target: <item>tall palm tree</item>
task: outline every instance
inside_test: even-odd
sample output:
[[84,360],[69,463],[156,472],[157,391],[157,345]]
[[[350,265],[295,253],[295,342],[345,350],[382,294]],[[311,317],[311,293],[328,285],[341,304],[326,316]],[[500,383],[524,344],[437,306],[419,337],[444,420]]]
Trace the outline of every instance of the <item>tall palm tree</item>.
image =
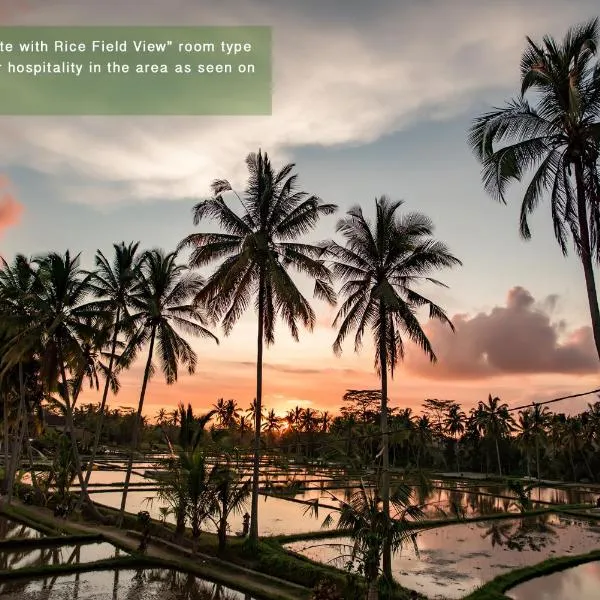
[[[441,285],[429,275],[432,271],[461,264],[449,251],[445,245],[433,239],[433,223],[420,213],[397,214],[402,202],[391,202],[386,196],[375,200],[376,219],[374,224],[370,223],[358,206],[351,209],[347,217],[338,223],[337,230],[345,239],[345,247],[331,241],[327,245],[327,251],[332,257],[333,273],[343,281],[341,293],[345,300],[334,321],[334,326],[340,326],[333,350],[339,355],[343,340],[355,328],[355,350],[360,349],[366,328],[371,329],[377,346],[375,364],[381,379],[381,424],[383,467],[382,494],[385,514],[389,514],[389,446],[388,421],[388,370],[392,376],[398,361],[403,357],[405,339],[416,343],[434,363],[436,357],[432,347],[415,314],[418,309],[424,306],[428,307],[430,318],[435,318],[454,329],[442,308],[415,290],[415,285],[427,281]],[[391,545],[387,542],[384,554],[384,574],[391,579]]]
[[240,436],[240,441],[244,442],[245,434],[247,431],[251,430],[252,425],[250,420],[246,415],[242,415],[239,419],[238,424],[238,429]]
[[[17,255],[11,265],[0,257],[0,310],[2,317],[0,328],[2,338],[2,346],[0,354],[0,374],[4,395],[4,411],[3,415],[5,460],[4,487],[3,491],[7,496],[9,503],[12,499],[14,478],[20,459],[24,439],[28,440],[27,429],[28,423],[26,405],[25,377],[23,363],[30,360],[39,350],[27,344],[19,355],[14,357],[15,339],[29,326],[33,313],[33,300],[42,288],[30,261],[24,255]],[[13,448],[8,461],[10,413],[9,392],[11,388],[18,388],[18,408],[13,424],[15,431]],[[13,366],[16,360],[18,366]]]
[[225,400],[223,398],[219,398],[213,406],[213,408],[216,414],[218,422],[221,427],[226,427],[227,419],[227,408]]
[[90,284],[91,290],[98,299],[96,303],[108,316],[112,331],[109,359],[95,433],[90,461],[89,461],[85,481],[89,483],[100,441],[103,426],[107,400],[114,372],[124,365],[118,365],[117,347],[119,338],[125,327],[135,325],[127,322],[132,296],[134,295],[139,273],[139,258],[138,251],[139,243],[131,243],[127,245],[123,242],[113,245],[114,255],[111,262],[99,249],[95,256],[96,270],[91,273]]
[[281,430],[282,424],[282,420],[275,412],[272,408],[268,413],[265,421],[263,424],[263,429],[266,433],[271,435]]
[[211,517],[216,525],[218,538],[218,549],[221,554],[225,550],[227,541],[227,531],[229,524],[229,517],[233,514],[239,514],[244,510],[247,499],[251,492],[251,481],[243,478],[241,470],[234,467],[228,459],[225,463],[217,463],[210,475],[210,485],[213,496],[211,507]]
[[124,516],[134,457],[138,442],[142,413],[148,381],[154,370],[153,362],[155,345],[157,346],[158,361],[167,384],[173,384],[177,379],[179,366],[184,364],[191,375],[196,371],[197,355],[186,340],[177,333],[177,329],[193,335],[212,339],[218,343],[218,339],[205,327],[206,319],[201,309],[189,302],[200,289],[203,283],[202,278],[193,274],[183,265],[178,265],[176,252],[166,253],[158,249],[144,253],[140,266],[140,279],[138,291],[131,299],[133,316],[140,325],[132,337],[131,345],[137,347],[148,344],[148,352],[133,432],[121,504],[119,521],[121,525]]
[[[380,480],[377,478],[374,485],[367,486],[361,479],[360,485],[352,493],[348,500],[338,500],[340,507],[336,528],[347,533],[352,540],[351,562],[358,561],[367,584],[367,600],[377,600],[379,596],[377,582],[382,557],[386,541],[389,539],[394,550],[400,549],[410,542],[416,550],[417,524],[425,519],[425,514],[421,505],[415,502],[413,488],[403,484],[396,484],[390,496],[390,502],[394,513],[391,522],[382,505]],[[328,526],[333,523],[332,515],[328,515],[322,526]]]
[[327,433],[329,430],[331,423],[331,416],[329,412],[327,411],[323,411],[320,415],[319,419],[321,430],[323,433]]
[[531,475],[531,451],[535,444],[535,437],[532,416],[530,408],[522,411],[520,410],[516,424],[516,430],[518,431],[517,440],[518,444],[525,453],[527,472],[529,478]]
[[250,402],[249,408],[245,411],[247,415],[254,425],[258,419],[263,420],[265,416],[265,412],[266,410],[265,406],[261,404],[260,411],[258,408],[257,401],[255,397],[251,403]]
[[[213,197],[197,204],[193,210],[195,225],[209,218],[217,221],[226,233],[197,233],[187,236],[179,246],[193,249],[189,265],[199,268],[217,261],[221,262],[195,300],[210,307],[216,317],[221,319],[226,336],[253,299],[258,315],[255,430],[250,542],[255,545],[258,538],[258,502],[263,374],[263,344],[271,345],[275,340],[275,321],[279,315],[289,328],[294,339],[299,339],[298,323],[312,330],[315,322],[315,313],[292,279],[289,266],[313,280],[315,296],[331,303],[335,302],[330,273],[321,259],[323,249],[305,242],[306,236],[315,226],[322,215],[332,214],[337,207],[297,189],[297,175],[292,173],[295,165],[289,164],[276,172],[267,154],[260,151],[246,157],[249,177],[244,197],[237,195],[227,180],[216,180],[212,186]],[[225,200],[225,194],[233,195],[239,202],[239,211],[232,209]]]
[[[483,166],[482,177],[486,190],[504,204],[507,185],[512,181],[523,181],[529,172],[533,172],[521,204],[520,231],[524,240],[531,237],[528,218],[545,195],[549,196],[555,235],[563,253],[567,254],[569,228],[583,266],[595,344],[600,357],[600,314],[594,276],[593,262],[599,258],[600,212],[600,180],[598,172],[598,162],[600,139],[600,66],[595,57],[599,39],[598,19],[569,29],[561,44],[547,35],[539,45],[527,37],[527,47],[521,58],[521,94],[501,108],[495,109],[477,118],[470,131],[469,142]],[[532,104],[526,99],[531,94]]]
[[300,424],[303,431],[309,433],[313,432],[318,422],[317,412],[309,407],[302,409],[302,413],[300,419]]
[[490,393],[487,404],[480,400],[476,414],[477,423],[484,434],[489,439],[494,441],[497,458],[499,474],[502,475],[502,469],[500,452],[499,447],[499,440],[506,436],[515,429],[515,424],[514,420],[510,414],[508,405],[501,402],[500,398],[491,396]]
[[13,355],[18,361],[24,353],[39,349],[42,368],[40,375],[48,394],[57,391],[64,401],[66,422],[72,444],[74,459],[82,495],[98,518],[102,518],[88,497],[87,486],[82,474],[80,457],[76,442],[73,420],[73,410],[79,384],[69,379],[68,372],[72,374],[75,381],[85,372],[87,358],[82,341],[90,339],[94,332],[90,316],[102,317],[102,313],[86,304],[90,291],[90,274],[82,271],[79,265],[79,254],[73,257],[68,250],[63,256],[54,252],[34,260],[36,284],[35,293],[30,295],[29,313],[26,317],[28,325],[21,329],[13,341]]
[[536,469],[538,482],[540,479],[540,446],[545,443],[546,439],[547,431],[550,421],[550,412],[547,407],[534,403],[531,413],[532,426],[536,458]]
[[446,433],[451,436],[454,442],[456,460],[457,462],[457,469],[460,473],[460,464],[459,445],[460,437],[464,434],[465,430],[467,417],[458,403],[451,403],[448,407],[446,417],[444,423],[444,428]]

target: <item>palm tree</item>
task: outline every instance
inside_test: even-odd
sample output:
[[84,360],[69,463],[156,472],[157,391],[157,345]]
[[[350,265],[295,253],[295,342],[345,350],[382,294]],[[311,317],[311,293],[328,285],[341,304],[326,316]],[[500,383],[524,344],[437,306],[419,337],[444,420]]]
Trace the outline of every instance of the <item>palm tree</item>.
[[[549,194],[555,236],[563,253],[567,254],[569,228],[583,267],[595,342],[600,357],[600,315],[592,261],[599,258],[598,232],[600,228],[600,181],[598,170],[600,131],[600,69],[595,57],[599,39],[598,19],[569,29],[562,44],[547,35],[541,45],[527,38],[527,47],[521,58],[521,94],[504,107],[493,110],[477,118],[470,131],[469,142],[483,166],[482,177],[486,190],[504,204],[507,185],[512,181],[521,182],[529,171],[534,170],[521,204],[520,231],[524,240],[531,237],[528,218],[546,194]],[[525,98],[528,93],[532,95],[533,105]]]
[[209,482],[212,496],[211,517],[214,521],[217,528],[218,540],[218,549],[221,554],[225,550],[227,541],[227,532],[229,524],[229,518],[232,514],[241,513],[251,492],[251,481],[243,478],[239,469],[234,468],[228,459],[225,464],[216,464],[210,475]]
[[218,423],[222,427],[226,427],[227,417],[227,407],[224,398],[219,398],[213,406],[213,408],[217,416]]
[[316,411],[308,407],[301,410],[300,424],[303,431],[308,433],[312,433],[317,425],[318,419]]
[[137,293],[131,300],[133,316],[140,325],[133,335],[131,344],[138,348],[148,343],[148,353],[133,432],[121,504],[119,521],[121,525],[124,516],[133,463],[134,454],[137,448],[142,413],[148,381],[154,370],[153,363],[155,343],[158,349],[158,361],[167,384],[173,384],[177,379],[179,365],[185,365],[190,375],[195,372],[197,360],[196,354],[187,341],[176,332],[177,328],[193,335],[212,339],[218,343],[218,339],[206,328],[206,318],[200,309],[189,301],[199,290],[203,283],[202,278],[191,274],[185,266],[176,264],[177,254],[173,252],[166,254],[160,249],[145,252],[140,264],[140,280]]
[[321,430],[323,433],[327,433],[329,430],[331,423],[331,416],[329,412],[327,411],[323,411],[320,416],[319,419]]
[[[4,390],[4,411],[3,415],[5,460],[4,487],[3,491],[6,495],[9,503],[12,499],[14,479],[20,459],[24,439],[28,441],[27,428],[28,423],[26,405],[25,375],[23,363],[30,360],[40,348],[33,348],[28,342],[16,358],[14,357],[15,341],[30,325],[33,314],[33,299],[41,290],[41,285],[29,260],[24,255],[17,255],[11,265],[0,256],[0,312],[3,318],[0,331],[2,338],[0,374]],[[16,417],[13,426],[16,431],[12,452],[8,461],[9,439],[9,388],[17,388],[19,401]],[[18,366],[14,366],[15,361]]]
[[[377,600],[378,596],[377,582],[381,560],[386,540],[390,540],[394,551],[411,542],[416,549],[417,530],[414,525],[423,520],[425,515],[421,506],[414,502],[412,487],[402,484],[395,485],[390,496],[390,502],[395,512],[391,521],[382,504],[379,477],[376,477],[374,486],[368,486],[362,481],[348,500],[339,500],[340,510],[336,529],[346,532],[351,537],[353,544],[351,554],[352,562],[358,560],[367,584],[367,600]],[[329,514],[322,525],[329,526],[333,520]]]
[[99,298],[96,304],[101,310],[109,315],[110,322],[112,329],[112,338],[110,344],[110,352],[102,398],[99,410],[91,456],[89,461],[85,480],[89,483],[100,441],[108,395],[113,373],[126,365],[119,365],[117,354],[117,344],[124,327],[134,325],[127,322],[132,297],[135,293],[135,288],[138,281],[139,269],[138,243],[131,243],[127,245],[123,242],[113,245],[114,255],[112,262],[99,250],[95,256],[96,270],[91,273],[90,284],[91,291]]
[[295,443],[295,451],[298,456],[300,452],[300,442],[299,435],[302,423],[303,410],[300,406],[296,406],[294,409],[290,409],[286,415],[285,420],[290,430],[294,433]]
[[155,421],[158,426],[163,426],[167,421],[167,413],[166,409],[162,408],[157,411],[157,413],[155,417]]
[[28,325],[18,335],[14,342],[15,357],[34,349],[40,352],[42,369],[40,373],[47,395],[56,391],[63,400],[67,430],[70,436],[75,464],[83,498],[98,519],[103,519],[89,498],[86,481],[83,477],[81,460],[76,441],[73,419],[73,412],[83,379],[88,371],[90,358],[88,343],[94,337],[98,319],[104,320],[105,316],[98,308],[85,303],[90,293],[90,275],[79,268],[79,255],[72,257],[68,250],[63,256],[54,252],[34,260],[36,284],[36,292],[30,295],[30,312],[28,316]]
[[217,402],[213,407],[215,409],[220,426],[226,428],[230,428],[236,425],[239,418],[240,409],[238,408],[237,403],[233,398],[226,401],[222,398],[219,398]]
[[534,403],[531,414],[532,426],[536,458],[536,468],[538,482],[540,479],[540,445],[544,443],[546,439],[546,435],[550,420],[550,412],[547,407]]
[[268,413],[265,421],[263,424],[263,429],[267,434],[272,435],[280,430],[282,426],[281,419],[275,412],[272,408]]
[[262,404],[259,411],[258,409],[256,397],[250,404],[249,408],[246,410],[246,414],[253,424],[257,423],[257,419],[263,420],[265,416],[265,408]]
[[535,435],[533,430],[532,415],[532,410],[527,409],[519,412],[518,419],[516,425],[516,430],[518,431],[517,440],[525,454],[526,459],[527,473],[529,478],[531,475],[531,450],[535,443]]
[[201,528],[202,523],[208,515],[210,511],[209,486],[209,476],[210,472],[207,467],[206,461],[203,453],[198,448],[194,450],[180,453],[181,468],[185,474],[185,480],[187,484],[187,490],[188,510],[192,531],[192,535],[195,540],[200,536]]
[[[433,223],[422,214],[412,213],[401,216],[396,213],[403,202],[391,202],[386,196],[375,200],[376,220],[374,225],[367,220],[359,206],[350,209],[347,217],[338,223],[337,230],[346,239],[345,247],[331,241],[327,245],[327,252],[332,256],[333,271],[344,283],[340,293],[346,300],[335,317],[334,326],[340,326],[333,350],[341,354],[342,343],[351,330],[355,329],[355,350],[360,349],[366,328],[371,328],[377,346],[375,364],[381,378],[381,421],[383,472],[382,494],[385,514],[389,514],[389,446],[388,423],[388,369],[392,377],[398,360],[403,357],[404,347],[403,337],[417,344],[434,363],[436,357],[430,343],[415,314],[416,309],[428,306],[430,318],[435,318],[453,328],[452,324],[440,307],[414,289],[415,284],[425,281],[441,284],[428,275],[432,270],[462,264],[449,251],[445,245],[433,239]],[[388,542],[384,551],[384,570],[386,577],[391,578],[391,548]]]
[[240,439],[242,442],[244,441],[245,433],[251,429],[251,422],[247,416],[243,415],[239,419],[238,426],[238,430],[240,435]]
[[479,402],[476,417],[478,425],[486,437],[494,441],[497,457],[499,474],[502,475],[502,470],[500,453],[499,448],[499,440],[507,435],[516,428],[514,420],[510,414],[507,403],[502,403],[498,397],[492,397],[490,393],[487,404],[481,401]]
[[460,437],[465,433],[466,418],[467,419],[466,415],[458,403],[451,403],[448,407],[444,427],[446,433],[451,436],[454,442],[455,453],[457,464],[457,469],[460,473],[459,446]]
[[[274,332],[276,317],[281,316],[295,340],[299,337],[298,322],[311,330],[315,322],[315,312],[297,287],[289,272],[289,266],[315,281],[314,295],[331,303],[336,302],[329,271],[321,260],[322,249],[305,242],[306,236],[316,225],[321,215],[332,214],[337,208],[297,189],[297,175],[292,174],[295,165],[289,163],[276,173],[268,156],[260,151],[256,154],[250,153],[245,161],[250,175],[243,198],[233,192],[231,184],[225,180],[217,180],[212,184],[213,197],[197,204],[193,210],[195,225],[206,219],[215,219],[227,233],[198,233],[190,235],[181,242],[180,247],[192,247],[190,265],[199,269],[215,261],[222,261],[196,297],[196,301],[209,306],[216,317],[221,319],[226,336],[253,299],[258,313],[255,431],[250,541],[254,546],[258,538],[258,504],[262,394],[263,344],[271,345],[275,340]],[[223,195],[231,193],[239,200],[241,216],[227,204]]]

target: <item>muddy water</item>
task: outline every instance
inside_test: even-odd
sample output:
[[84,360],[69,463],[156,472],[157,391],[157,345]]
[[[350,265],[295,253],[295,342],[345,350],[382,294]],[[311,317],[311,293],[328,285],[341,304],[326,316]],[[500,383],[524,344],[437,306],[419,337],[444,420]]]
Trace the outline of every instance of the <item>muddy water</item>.
[[504,594],[514,600],[529,600],[534,598],[538,600],[598,600],[600,596],[600,562],[593,562],[574,567],[547,576],[535,578],[508,591]]
[[167,570],[122,570],[91,572],[74,575],[32,580],[14,581],[0,585],[0,599],[5,600],[180,600],[254,600],[251,596],[199,579],[194,576]]
[[[393,569],[398,580],[407,588],[416,590],[431,598],[461,598],[497,575],[521,567],[535,564],[553,556],[584,553],[600,547],[600,528],[589,523],[564,519],[553,515],[523,519],[512,519],[453,525],[424,531],[417,536],[418,554],[409,545],[394,555]],[[337,539],[302,541],[287,545],[289,549],[321,562],[330,562],[342,568],[347,561],[350,552],[349,539]]]

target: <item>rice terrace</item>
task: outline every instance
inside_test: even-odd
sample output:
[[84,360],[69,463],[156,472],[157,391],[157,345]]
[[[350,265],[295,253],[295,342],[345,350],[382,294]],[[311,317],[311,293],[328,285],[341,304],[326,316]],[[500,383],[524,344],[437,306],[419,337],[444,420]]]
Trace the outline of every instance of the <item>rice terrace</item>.
[[[470,154],[468,164],[491,212],[495,200],[521,209],[512,224],[526,240],[543,211],[548,225],[533,237],[545,235],[577,267],[577,289],[568,288],[584,325],[557,341],[568,328],[566,317],[557,324],[552,366],[537,341],[529,370],[513,367],[529,342],[524,323],[530,315],[539,330],[550,327],[550,310],[534,304],[533,293],[514,284],[505,307],[452,314],[446,305],[494,282],[447,286],[445,278],[477,267],[477,251],[465,256],[437,232],[449,216],[374,189],[371,198],[354,198],[359,179],[338,180],[326,188],[314,160],[312,179],[298,176],[296,162],[278,163],[262,148],[240,157],[231,181],[216,171],[209,193],[186,204],[171,202],[158,223],[151,200],[108,228],[86,216],[89,231],[77,238],[68,218],[54,234],[55,246],[39,253],[33,233],[18,251],[0,249],[0,600],[507,600],[597,600],[600,596],[600,383],[587,385],[598,373],[600,318],[596,284],[600,222],[600,102],[599,21],[563,28],[561,37],[520,36],[521,64],[510,64],[515,97],[507,102],[493,90],[470,113],[460,141]],[[506,314],[517,315],[519,327],[489,326],[487,332],[509,345],[501,360],[487,349],[461,380],[466,399],[425,392],[408,375],[408,360],[443,375],[478,343],[476,324]],[[484,231],[466,225],[460,237],[479,236],[477,244],[494,243],[494,215]],[[340,188],[353,201],[348,207],[303,190]],[[311,88],[301,104],[309,111],[324,100],[307,77],[295,83]],[[235,145],[230,131],[205,150],[224,156]],[[153,189],[164,166],[157,152],[144,189]],[[322,340],[331,362],[303,361]],[[41,204],[19,216],[50,222],[52,215]],[[513,378],[502,393],[487,385],[503,375],[502,364]],[[303,123],[293,134],[313,135],[328,120]],[[552,277],[559,260],[549,259],[532,278]],[[0,245],[5,243],[3,219],[13,197],[0,201]],[[127,162],[126,142],[102,153]],[[182,144],[168,186],[187,162]],[[466,321],[473,332],[472,345],[458,346]],[[87,238],[104,240],[104,249],[80,250]],[[178,237],[167,251],[157,241],[161,233]],[[546,386],[528,390],[535,373],[549,379]],[[500,273],[509,259],[500,255],[488,269]],[[363,174],[375,173],[376,185],[389,185],[373,164]],[[138,129],[140,144],[155,151],[151,137]],[[423,397],[418,403],[404,401],[404,388]],[[355,39],[342,36],[337,43],[350,53]],[[348,149],[348,177],[360,169]],[[437,375],[426,381],[440,391],[446,380]],[[346,141],[347,130],[338,129],[332,146]],[[43,143],[58,144],[60,125]],[[93,178],[107,168],[99,155]],[[219,372],[211,359],[230,365]],[[100,126],[97,135],[118,135]],[[73,157],[63,178],[79,163]],[[178,231],[182,212],[188,230]],[[518,259],[525,242],[511,250]],[[16,243],[7,224],[6,242]],[[120,242],[125,226],[133,234]],[[366,128],[377,127],[373,113]]]

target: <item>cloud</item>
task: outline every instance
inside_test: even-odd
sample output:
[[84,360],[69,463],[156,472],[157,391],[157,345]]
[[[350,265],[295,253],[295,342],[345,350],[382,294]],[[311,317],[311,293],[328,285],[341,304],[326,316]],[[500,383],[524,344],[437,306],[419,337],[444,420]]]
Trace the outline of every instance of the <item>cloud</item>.
[[10,184],[8,179],[4,176],[0,174],[0,237],[6,229],[18,223],[23,209],[22,205],[18,202],[8,187]]
[[[263,369],[293,375],[321,375],[327,373],[333,375],[360,375],[364,372],[355,369],[347,368],[324,368],[298,367],[291,365],[279,364],[263,363]],[[256,363],[251,361],[222,361],[223,365],[235,368],[236,366],[246,368],[256,368]]]
[[[244,156],[261,146],[282,161],[291,158],[294,148],[309,145],[365,144],[422,119],[447,119],[479,103],[488,91],[516,87],[518,62],[526,34],[536,35],[555,30],[560,36],[573,17],[573,0],[546,1],[487,3],[469,1],[413,3],[384,0],[371,8],[357,1],[301,4],[287,0],[275,3],[262,0],[230,0],[207,5],[196,0],[161,1],[147,0],[140,16],[139,0],[62,0],[47,4],[34,1],[29,11],[14,19],[20,24],[156,24],[273,25],[274,37],[274,86],[272,117],[201,118],[43,118],[0,121],[11,147],[0,148],[0,159],[12,165],[31,165],[51,177],[66,199],[97,205],[157,198],[180,198],[205,194],[212,179],[225,176],[239,185],[245,178]],[[578,14],[594,14],[593,3],[580,1]],[[481,23],[495,23],[493,36]]]
[[521,287],[514,287],[508,293],[506,305],[494,307],[489,313],[480,313],[474,316],[462,314],[455,315],[452,320],[456,329],[454,334],[447,328],[435,321],[430,321],[425,328],[438,358],[438,364],[430,365],[427,360],[418,350],[411,348],[406,362],[408,369],[425,377],[458,379],[483,378],[501,375],[554,373],[561,374],[590,374],[598,372],[598,359],[590,327],[583,327],[569,332],[564,322],[552,322],[550,312],[558,300],[554,295],[538,303],[528,291]]

